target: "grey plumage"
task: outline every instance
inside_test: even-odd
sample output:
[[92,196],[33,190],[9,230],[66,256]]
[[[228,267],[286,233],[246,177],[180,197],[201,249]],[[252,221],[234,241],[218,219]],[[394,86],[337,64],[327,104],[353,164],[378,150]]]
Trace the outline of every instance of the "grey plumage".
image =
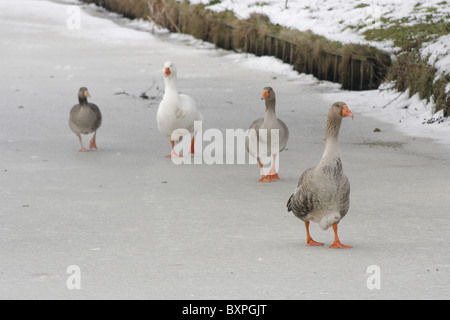
[[[271,87],[265,87],[263,93],[262,99],[264,99],[266,108],[265,117],[256,120],[250,125],[248,136],[246,139],[246,149],[249,154],[258,160],[261,172],[261,176],[260,182],[269,182],[276,181],[273,179],[280,179],[277,172],[278,168],[276,168],[276,158],[279,153],[280,152],[285,149],[289,136],[289,130],[285,123],[276,117],[275,109],[276,101],[275,93]],[[271,157],[272,165],[267,175],[264,175],[263,166],[260,160],[260,158]]]
[[[349,197],[350,193],[350,185],[348,179],[343,173],[338,164],[325,168],[321,168],[322,172],[316,168],[310,168],[303,173],[299,179],[298,186],[287,202],[288,211],[292,211],[294,215],[303,221],[313,221],[319,223],[322,228],[326,230],[333,224],[342,219],[348,213],[350,201]],[[336,162],[341,162],[338,158]]]
[[321,227],[325,230],[342,219],[347,213],[349,209],[350,199],[350,186],[348,178],[344,174],[338,148],[338,136],[342,118],[345,116],[353,116],[350,111],[345,115],[344,109],[345,103],[337,102],[332,105],[328,115],[324,153],[317,167],[307,169],[301,176],[296,189],[287,202],[287,207],[288,211],[292,211],[294,215],[305,222],[313,221],[319,223]]
[[79,137],[80,143],[82,147],[81,151],[86,151],[82,144],[81,138],[81,134],[89,134],[95,132],[94,137],[91,141],[90,149],[97,148],[95,144],[95,140],[96,132],[101,125],[102,121],[102,115],[97,105],[88,102],[87,99],[90,96],[87,88],[83,87],[79,89],[78,98],[80,103],[76,105],[70,110],[69,126],[74,133]]
[[[268,92],[268,96],[265,100],[266,110],[266,114],[264,118],[260,118],[256,120],[250,125],[249,130],[255,130],[256,136],[258,143],[260,139],[260,135],[259,133],[260,129],[267,129],[267,152],[264,156],[270,157],[273,153],[277,153],[283,151],[286,147],[289,136],[289,130],[286,124],[281,120],[276,117],[275,111],[276,101],[276,97],[275,93],[271,87],[265,87],[264,90]],[[279,131],[279,149],[271,151],[271,130],[278,129]],[[247,138],[246,143],[246,148],[247,152],[251,153],[255,158],[260,158],[256,150],[249,150],[249,141]]]

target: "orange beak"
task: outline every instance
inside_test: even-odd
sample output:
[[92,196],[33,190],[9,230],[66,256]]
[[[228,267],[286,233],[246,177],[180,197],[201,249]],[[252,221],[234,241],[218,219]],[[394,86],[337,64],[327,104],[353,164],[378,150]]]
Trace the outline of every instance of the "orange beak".
[[165,68],[165,73],[164,71],[165,75],[165,76],[169,76],[171,73],[170,68]]
[[351,117],[353,120],[354,116],[350,110],[349,110],[348,106],[344,106],[342,112],[342,117]]
[[262,95],[262,99],[265,99],[269,97],[269,92],[266,90],[264,90]]
[[84,97],[91,97],[88,91],[85,91],[84,95],[86,96]]

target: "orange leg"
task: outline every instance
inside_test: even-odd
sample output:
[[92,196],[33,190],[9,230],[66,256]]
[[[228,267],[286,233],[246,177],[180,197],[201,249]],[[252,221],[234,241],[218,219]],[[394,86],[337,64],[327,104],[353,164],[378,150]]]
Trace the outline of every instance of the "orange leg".
[[85,149],[83,145],[81,136],[80,135],[78,136],[81,147],[82,148],[78,151],[81,152],[86,152],[90,150],[86,149]]
[[305,223],[306,232],[307,236],[306,245],[309,246],[323,246],[323,243],[315,242],[310,235],[309,230],[309,226],[310,222],[308,221],[306,222]]
[[172,150],[171,154],[166,156],[166,158],[178,157],[182,157],[181,156],[177,154],[174,150],[174,141],[171,140]]
[[191,148],[189,154],[194,154],[195,148],[195,139],[197,132],[194,132],[193,139],[192,137],[191,144]]
[[273,182],[276,181],[268,176],[264,176],[262,168],[263,166],[259,159],[258,160],[261,172],[261,180],[260,178],[259,182]]
[[276,154],[274,154],[273,157],[273,162],[270,170],[268,174],[268,177],[271,179],[278,179],[278,180],[280,179],[275,169],[275,164]]
[[195,137],[195,133],[193,139],[192,137],[191,146],[191,154],[194,154],[194,149]]
[[352,246],[343,245],[340,241],[338,237],[337,230],[337,223],[336,223],[332,225],[334,231],[335,237],[334,243],[329,247],[331,248],[352,248]]
[[279,180],[280,178],[278,174],[276,173],[274,174],[269,174],[268,177],[272,179],[276,179]]
[[90,142],[90,150],[95,149],[93,148],[98,149],[96,145],[96,132],[95,132],[93,137]]
[[195,134],[193,138],[192,137],[191,146],[191,154],[194,154],[194,150],[195,138]]

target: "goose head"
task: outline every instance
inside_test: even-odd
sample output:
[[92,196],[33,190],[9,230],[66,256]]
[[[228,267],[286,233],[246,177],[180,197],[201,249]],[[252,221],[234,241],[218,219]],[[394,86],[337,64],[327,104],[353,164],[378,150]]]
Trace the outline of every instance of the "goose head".
[[266,87],[263,89],[263,93],[261,98],[262,100],[271,101],[275,100],[275,93],[271,87]]
[[78,94],[78,98],[80,102],[80,103],[85,102],[87,102],[87,98],[90,97],[91,97],[89,93],[87,88],[85,87],[81,87],[79,90]]
[[354,117],[353,113],[350,111],[346,103],[344,102],[335,102],[331,107],[329,113],[329,115],[337,118],[341,118],[350,117],[353,119]]
[[164,76],[167,77],[172,76],[176,76],[176,68],[173,62],[169,61],[167,61],[164,65]]

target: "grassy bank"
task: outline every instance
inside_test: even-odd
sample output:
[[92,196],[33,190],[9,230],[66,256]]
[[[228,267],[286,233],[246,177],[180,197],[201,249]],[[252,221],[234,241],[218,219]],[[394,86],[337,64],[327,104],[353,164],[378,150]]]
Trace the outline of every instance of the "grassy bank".
[[[450,25],[449,21],[450,17],[440,17],[435,15],[437,9],[432,7],[421,8],[421,3],[416,3],[414,11],[423,11],[427,13],[423,18],[417,21],[417,17],[412,16],[394,20],[393,19],[381,18],[384,28],[367,29],[363,34],[367,40],[378,41],[382,41],[389,40],[393,42],[394,47],[401,48],[395,61],[388,71],[387,80],[395,81],[395,88],[400,91],[410,90],[411,95],[418,93],[421,99],[426,99],[428,103],[432,98],[436,105],[436,111],[443,110],[446,117],[450,115],[450,92],[446,92],[445,88],[450,82],[450,74],[439,73],[438,70],[429,63],[429,56],[424,55],[421,51],[422,45],[440,37],[450,33]],[[362,28],[365,26],[356,26],[356,28]],[[441,4],[447,3],[444,0]]]
[[293,65],[296,71],[313,75],[319,79],[340,83],[344,89],[356,90],[375,89],[386,77],[388,69],[391,63],[389,55],[372,47],[360,45],[343,45],[339,42],[335,42],[309,32],[302,32],[271,24],[268,18],[263,15],[253,14],[249,19],[243,20],[237,19],[232,12],[227,11],[218,13],[206,9],[204,5],[190,5],[188,1],[158,0],[85,0],[85,2],[95,3],[109,10],[123,14],[125,17],[149,19],[173,32],[182,32],[212,43],[221,48],[243,52],[253,53],[259,56],[266,55],[274,56]]
[[449,75],[438,74],[437,70],[427,63],[428,58],[420,55],[420,45],[431,38],[450,32],[450,27],[446,20],[438,21],[430,21],[411,26],[405,21],[382,21],[390,27],[367,30],[364,34],[368,40],[393,40],[396,47],[402,48],[393,64],[388,54],[371,46],[350,44],[346,45],[309,32],[302,32],[272,24],[266,16],[254,14],[245,20],[237,19],[231,11],[215,12],[206,9],[204,5],[190,5],[188,1],[160,0],[83,0],[102,6],[111,11],[118,12],[129,18],[149,19],[173,32],[182,32],[212,43],[224,49],[253,53],[257,55],[271,55],[293,65],[298,72],[311,74],[320,79],[340,83],[343,89],[362,90],[378,88],[381,82],[388,80],[395,81],[396,88],[401,91],[409,89],[411,95],[419,93],[421,99],[433,100],[436,105],[436,111],[443,110],[445,116],[450,116],[450,105],[449,94],[445,89],[450,81]]

